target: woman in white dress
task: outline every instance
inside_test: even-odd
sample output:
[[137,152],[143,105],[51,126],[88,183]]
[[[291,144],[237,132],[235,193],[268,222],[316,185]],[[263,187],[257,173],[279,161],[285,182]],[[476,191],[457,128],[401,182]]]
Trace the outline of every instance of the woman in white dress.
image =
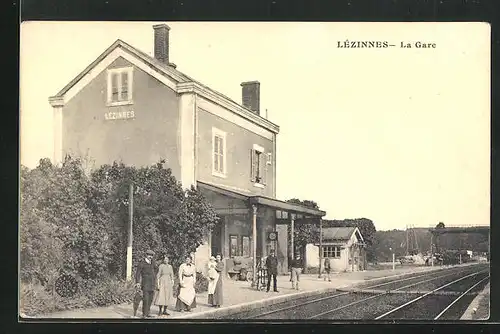
[[179,268],[179,273],[178,271],[180,285],[180,289],[176,304],[176,311],[190,311],[196,307],[196,296],[195,289],[196,277],[196,273],[195,266],[191,262],[193,261],[189,255],[183,264]]
[[212,306],[214,303],[214,295],[216,286],[219,278],[219,274],[216,270],[216,258],[212,256],[209,260],[208,267],[208,277],[209,281],[208,288],[208,304]]

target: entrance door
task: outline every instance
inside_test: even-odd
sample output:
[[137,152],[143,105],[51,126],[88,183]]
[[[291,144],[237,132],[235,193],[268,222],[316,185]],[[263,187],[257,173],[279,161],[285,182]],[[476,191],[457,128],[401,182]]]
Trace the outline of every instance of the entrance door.
[[223,228],[224,224],[219,224],[212,230],[211,241],[211,252],[212,256],[216,256],[218,254],[223,254],[222,243]]

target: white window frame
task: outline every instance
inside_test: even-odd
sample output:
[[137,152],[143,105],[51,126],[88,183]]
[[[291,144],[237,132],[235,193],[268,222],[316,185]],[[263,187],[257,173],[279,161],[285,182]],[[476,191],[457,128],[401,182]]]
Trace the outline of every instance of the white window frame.
[[[226,132],[225,132],[214,127],[212,128],[212,132],[211,153],[212,175],[223,178],[227,178],[227,162],[226,164],[227,156],[227,142],[226,140],[227,136]],[[223,171],[222,173],[219,171],[215,169],[214,159],[215,153],[216,155],[215,148],[215,138],[217,137],[221,138],[223,143],[222,158],[222,163]]]
[[[122,67],[118,68],[107,69],[107,106],[117,106],[133,104],[133,67]],[[112,99],[112,81],[113,75],[118,74],[118,96],[121,97],[121,90],[122,86],[121,83],[122,77],[121,73],[127,73],[128,79],[127,85],[128,95],[126,100],[122,100],[114,101]]]
[[[262,146],[255,144],[253,144],[253,150],[260,153],[260,158],[263,159],[265,154],[265,150]],[[265,188],[265,184],[257,182],[254,182],[254,186],[260,188]],[[265,164],[262,163],[263,166],[258,165],[260,166],[258,166],[261,173],[260,174],[264,173],[266,171],[264,170],[260,170],[261,167],[264,168],[265,168]],[[260,176],[261,180],[263,180],[263,176],[261,175]]]
[[[341,253],[342,249],[340,246],[323,246],[322,252],[323,257],[326,258],[340,259],[342,255]],[[334,255],[332,256],[325,256],[325,252],[327,255],[331,253]],[[338,253],[338,257],[337,255]]]

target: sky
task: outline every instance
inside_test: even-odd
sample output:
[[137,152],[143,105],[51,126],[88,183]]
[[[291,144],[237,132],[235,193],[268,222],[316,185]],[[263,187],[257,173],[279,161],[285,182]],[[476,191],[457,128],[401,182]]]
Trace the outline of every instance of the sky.
[[[277,139],[277,197],[282,200],[294,198],[314,200],[327,212],[325,219],[370,218],[378,230],[404,229],[406,225],[421,227],[435,226],[440,220],[447,225],[490,225],[490,26],[484,23],[306,23],[166,22],[170,27],[170,58],[179,70],[236,101],[241,102],[241,82],[255,80],[261,82],[261,111],[281,129]],[[160,22],[24,22],[21,27],[20,68],[20,148],[21,164],[35,168],[40,158],[53,156],[52,108],[47,97],[54,95],[112,44],[118,38],[149,54],[153,51],[153,25]],[[389,48],[338,48],[337,43],[347,41],[386,41],[397,46]],[[414,48],[417,41],[436,44],[436,48]],[[400,48],[401,43],[412,43],[412,48]]]

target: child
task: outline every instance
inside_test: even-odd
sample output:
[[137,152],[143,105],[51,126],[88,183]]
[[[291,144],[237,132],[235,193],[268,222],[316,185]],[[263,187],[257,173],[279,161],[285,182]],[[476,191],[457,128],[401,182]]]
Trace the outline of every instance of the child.
[[331,282],[331,277],[330,275],[331,271],[331,267],[330,260],[329,258],[325,258],[324,266],[326,274],[326,276],[324,278],[325,282],[328,277],[328,281]]

